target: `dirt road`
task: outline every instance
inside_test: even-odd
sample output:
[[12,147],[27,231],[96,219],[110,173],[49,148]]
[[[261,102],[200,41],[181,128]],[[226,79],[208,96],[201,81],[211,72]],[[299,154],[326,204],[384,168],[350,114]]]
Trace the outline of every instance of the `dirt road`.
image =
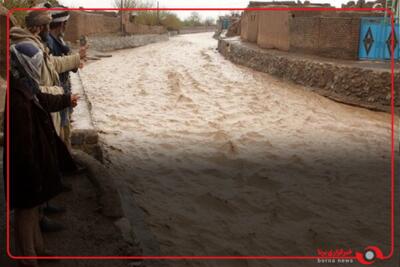
[[[145,214],[146,223],[159,242],[162,255],[316,255],[317,248],[328,249],[343,248],[361,252],[366,246],[378,245],[386,255],[390,251],[390,115],[336,103],[309,91],[305,88],[282,81],[268,75],[235,65],[224,59],[216,50],[217,42],[207,33],[173,37],[170,41],[139,48],[114,52],[112,57],[88,66],[82,73],[83,82],[92,106],[94,121],[100,132],[109,167],[113,169],[121,186],[128,188]],[[227,263],[227,266],[279,266],[278,262],[241,261]],[[172,266],[223,266],[217,262],[178,261]],[[292,262],[290,266],[311,266],[312,262],[296,265]]]

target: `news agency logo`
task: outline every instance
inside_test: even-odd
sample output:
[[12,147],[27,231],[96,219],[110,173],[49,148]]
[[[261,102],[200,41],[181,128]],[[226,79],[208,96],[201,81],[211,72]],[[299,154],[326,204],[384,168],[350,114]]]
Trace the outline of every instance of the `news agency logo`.
[[384,258],[383,252],[377,247],[373,246],[372,246],[365,248],[364,252],[357,252],[356,255],[357,260],[361,263],[365,265],[370,265],[374,263],[378,260],[383,260]]
[[366,248],[363,252],[358,252],[354,253],[351,249],[346,250],[342,249],[335,249],[327,250],[317,249],[317,254],[319,258],[317,259],[317,263],[324,264],[347,264],[360,263],[364,265],[370,265],[374,263],[378,260],[384,258],[382,251],[377,247],[371,246]]
[[317,263],[322,264],[352,264],[356,261],[352,258],[347,258],[352,256],[354,252],[350,249],[346,250],[342,249],[328,250],[317,249],[317,253],[320,258],[317,259]]

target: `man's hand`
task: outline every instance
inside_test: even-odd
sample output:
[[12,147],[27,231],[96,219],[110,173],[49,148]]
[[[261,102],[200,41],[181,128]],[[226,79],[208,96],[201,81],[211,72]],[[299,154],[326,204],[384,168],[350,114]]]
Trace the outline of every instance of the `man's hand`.
[[80,98],[80,96],[76,94],[72,94],[71,97],[71,105],[72,107],[76,107],[78,103],[78,101]]
[[87,56],[87,51],[88,47],[86,44],[85,46],[81,46],[79,50],[80,59],[83,60],[85,60]]
[[81,60],[79,65],[79,69],[83,69],[84,65],[84,61]]

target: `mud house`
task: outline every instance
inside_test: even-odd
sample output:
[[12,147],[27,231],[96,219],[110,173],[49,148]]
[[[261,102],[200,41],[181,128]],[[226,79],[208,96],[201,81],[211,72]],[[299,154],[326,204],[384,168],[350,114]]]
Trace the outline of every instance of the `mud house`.
[[71,12],[71,16],[65,37],[66,41],[76,42],[81,36],[119,34],[123,33],[128,35],[143,34],[162,34],[168,32],[164,26],[152,26],[137,24],[129,18],[130,13],[123,13],[123,19],[121,19],[121,15],[114,12],[100,12],[80,11]]
[[[358,59],[359,55],[360,31],[361,17],[370,17],[383,16],[383,13],[373,12],[351,12],[329,11],[306,11],[296,10],[296,8],[303,7],[327,7],[329,6],[316,4],[310,5],[299,4],[292,2],[283,2],[278,5],[275,3],[264,3],[264,5],[256,4],[260,8],[279,8],[279,10],[259,10],[261,11],[250,10],[243,13],[241,25],[241,36],[242,40],[253,43],[257,43],[258,47],[294,52],[303,53],[326,57],[344,59]],[[252,3],[248,6],[252,8]],[[282,10],[282,8],[287,8],[287,10]]]
[[[341,102],[384,111],[390,111],[392,97],[397,110],[400,104],[396,91],[394,98],[391,93],[391,77],[390,60],[392,53],[397,61],[400,57],[400,46],[398,42],[400,34],[398,24],[396,23],[394,39],[388,15],[382,11],[376,10],[354,11],[333,9],[317,10],[322,5],[290,2],[279,3],[272,2],[268,3],[256,3],[256,9],[247,10],[243,13],[241,21],[241,37],[221,38],[219,42],[219,51],[227,58],[235,63],[247,66],[260,71],[265,72],[310,88],[314,91],[322,95]],[[396,68],[394,85],[399,82],[400,77]],[[393,39],[395,47],[390,47]],[[307,11],[298,8],[307,7]],[[368,63],[364,60],[373,60]],[[248,7],[254,7],[252,3]]]

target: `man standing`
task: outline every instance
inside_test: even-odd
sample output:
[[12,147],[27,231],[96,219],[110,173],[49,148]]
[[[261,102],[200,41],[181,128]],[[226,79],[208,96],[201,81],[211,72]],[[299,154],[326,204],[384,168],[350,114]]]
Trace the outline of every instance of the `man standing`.
[[[85,51],[81,51],[81,54],[77,54],[60,57],[54,57],[49,55],[48,48],[44,46],[42,42],[48,40],[49,29],[49,25],[52,21],[52,17],[48,11],[40,11],[36,10],[28,13],[25,19],[26,29],[18,27],[13,27],[10,31],[11,45],[27,44],[38,49],[41,53],[43,55],[39,70],[40,74],[38,80],[39,88],[42,93],[46,93],[54,95],[60,95],[64,94],[64,90],[60,85],[59,73],[61,73],[75,69],[77,69],[81,64],[81,58],[85,58]],[[55,231],[63,229],[62,225],[59,224],[50,220],[44,216],[41,221],[41,226],[44,231]],[[61,134],[61,122],[60,109],[51,113],[53,125],[58,136]],[[61,168],[62,168],[69,164],[69,159],[61,157],[59,163]],[[64,191],[69,187],[63,186]]]
[[[10,49],[11,53],[10,84],[9,123],[4,124],[9,127],[10,136],[6,136],[10,149],[10,157],[4,157],[5,162],[4,167],[9,168],[10,196],[10,208],[15,210],[14,228],[17,247],[21,256],[49,256],[50,254],[45,250],[42,237],[39,228],[39,206],[59,194],[62,190],[60,172],[65,171],[74,171],[76,167],[68,150],[57,134],[49,112],[57,112],[68,107],[73,107],[77,105],[78,97],[74,95],[61,94],[57,95],[43,93],[43,90],[50,90],[54,86],[46,85],[43,81],[43,74],[52,75],[51,59],[48,58],[38,40],[38,36],[50,21],[49,13],[41,11],[32,11],[26,18],[26,24],[30,27],[29,31],[13,28],[14,39]],[[66,62],[60,61],[53,63],[59,70],[65,70],[76,65],[72,59],[67,59]],[[38,267],[37,260],[21,260],[20,266]],[[9,133],[6,129],[5,134]]]
[[[16,44],[24,42],[29,42],[35,45],[40,50],[43,52],[43,63],[41,68],[40,85],[41,92],[55,94],[63,94],[64,90],[61,86],[59,74],[79,68],[81,66],[81,62],[86,56],[86,50],[81,50],[79,54],[75,54],[61,57],[55,57],[50,55],[47,47],[42,44],[48,40],[49,32],[49,25],[52,21],[52,17],[48,11],[30,11],[26,18],[26,24],[27,30],[19,27],[13,27],[10,32],[11,44]],[[52,113],[53,121],[58,135],[61,135],[61,121],[60,112]]]
[[[66,9],[65,11],[51,11],[52,18],[52,22],[50,24],[50,33],[47,40],[47,45],[50,51],[51,55],[58,57],[69,55],[71,54],[71,49],[68,47],[63,38],[65,33],[67,23],[70,17],[69,13]],[[71,119],[72,109],[69,108],[61,112],[61,133],[60,137],[62,138],[69,149],[71,149]],[[59,74],[60,82],[65,94],[71,93],[71,85],[69,71]],[[62,5],[56,8],[64,8]],[[74,72],[78,71],[75,68]]]

